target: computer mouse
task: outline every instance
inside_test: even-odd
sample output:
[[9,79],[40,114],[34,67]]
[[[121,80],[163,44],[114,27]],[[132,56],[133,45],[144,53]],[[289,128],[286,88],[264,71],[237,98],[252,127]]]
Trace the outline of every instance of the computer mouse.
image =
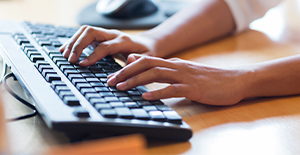
[[151,0],[99,0],[96,6],[96,11],[100,14],[107,16],[107,17],[116,18],[126,19],[133,18],[141,17],[149,15],[157,11],[158,7],[156,3]]

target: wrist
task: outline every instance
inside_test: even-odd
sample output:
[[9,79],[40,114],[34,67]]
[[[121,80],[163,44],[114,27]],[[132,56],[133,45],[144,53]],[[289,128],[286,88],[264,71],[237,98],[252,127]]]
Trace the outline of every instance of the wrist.
[[145,54],[150,56],[159,57],[166,57],[168,52],[166,47],[168,46],[163,42],[165,42],[164,39],[158,37],[156,37],[160,35],[155,34],[157,33],[152,32],[152,28],[151,30],[145,31],[138,34],[136,35],[141,38],[143,38],[140,40],[143,40],[143,44],[150,50],[145,53]]
[[244,71],[242,78],[242,84],[243,82],[242,89],[243,99],[244,99],[250,98],[257,97],[261,96],[261,92],[263,84],[261,81],[263,81],[263,77],[260,77],[259,74],[259,69],[254,66],[247,66],[243,69]]

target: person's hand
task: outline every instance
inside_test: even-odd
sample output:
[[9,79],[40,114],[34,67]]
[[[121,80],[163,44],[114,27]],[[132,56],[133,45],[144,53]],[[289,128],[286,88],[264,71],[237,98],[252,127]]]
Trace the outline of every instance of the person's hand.
[[70,38],[69,41],[64,44],[60,49],[61,52],[63,52],[63,56],[68,59],[69,62],[73,63],[77,62],[83,50],[93,42],[98,42],[99,44],[92,53],[86,58],[80,62],[80,66],[89,66],[95,64],[99,60],[103,58],[108,55],[112,55],[118,53],[122,53],[126,55],[133,53],[142,53],[150,51],[151,49],[153,41],[149,38],[144,37],[140,36],[135,36],[127,34],[117,30],[111,30],[100,28],[88,26],[82,26],[75,34],[75,35]]
[[120,90],[127,90],[136,87],[136,86],[148,84],[154,82],[169,83],[170,85],[162,89],[145,93],[142,95],[144,99],[150,100],[154,100],[175,97],[184,97],[188,99],[202,103],[214,105],[230,105],[235,104],[242,100],[244,95],[243,90],[243,79],[246,78],[243,70],[235,69],[223,69],[211,67],[183,60],[177,58],[165,59],[135,54],[131,54],[128,58],[128,62],[129,64],[122,69],[108,77],[108,85],[115,86]]

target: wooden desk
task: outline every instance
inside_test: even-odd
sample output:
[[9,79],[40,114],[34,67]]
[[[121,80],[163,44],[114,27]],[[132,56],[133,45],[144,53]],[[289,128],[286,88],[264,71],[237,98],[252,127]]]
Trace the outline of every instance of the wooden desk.
[[[146,152],[148,154],[199,154],[203,155],[222,154],[282,154],[286,155],[291,154],[300,154],[300,96],[262,98],[245,100],[235,106],[223,107],[208,106],[198,103],[192,102],[182,98],[165,100],[165,103],[175,109],[192,128],[194,134],[190,141],[181,143],[167,142],[150,142]],[[273,9],[262,19],[255,22],[251,25],[252,30],[208,44],[187,50],[174,56],[193,61],[206,64],[223,67],[228,67],[237,66],[260,62],[288,56],[298,54],[300,50],[300,3],[296,0],[287,0],[277,7]],[[95,0],[4,0],[0,2],[0,19],[36,21],[37,22],[68,26],[77,26],[75,16],[80,9]],[[39,117],[33,118],[21,121],[8,123],[8,135],[12,151],[18,153],[23,152],[37,154],[51,146],[68,142],[68,139],[64,135],[51,131],[47,128]],[[4,94],[5,99],[6,117],[13,117],[27,113],[28,110],[15,101],[11,96]],[[149,86],[152,89],[156,89],[162,85],[153,84]],[[125,31],[133,34],[140,31]]]

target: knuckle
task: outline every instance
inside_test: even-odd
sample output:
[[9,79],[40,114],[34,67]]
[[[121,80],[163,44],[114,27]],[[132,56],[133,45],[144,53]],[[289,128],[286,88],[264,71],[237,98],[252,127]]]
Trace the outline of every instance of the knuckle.
[[88,25],[85,29],[85,30],[87,34],[94,33],[95,29],[93,27],[89,26]]
[[72,48],[73,43],[71,42],[67,44],[66,47],[67,50],[71,50]]
[[129,79],[126,81],[130,84],[135,83],[139,81],[139,76],[134,76]]
[[120,31],[116,29],[111,29],[107,31],[110,33],[115,34],[120,34]]
[[140,60],[142,63],[147,64],[151,63],[152,59],[151,57],[142,57]]
[[83,25],[79,28],[84,29],[85,29],[91,26],[88,25]]
[[108,50],[111,46],[111,44],[107,42],[104,42],[99,45],[100,48]]
[[181,88],[180,87],[176,85],[172,85],[171,88],[172,93],[177,94],[181,92]]
[[168,60],[173,61],[180,61],[182,59],[176,58],[171,58]]
[[115,75],[115,77],[117,80],[117,81],[121,80],[121,76],[122,77],[125,75],[126,71],[125,67],[124,69],[123,69],[118,72],[119,73]]
[[163,72],[162,68],[158,67],[154,67],[152,70],[153,74],[158,75],[160,75],[161,76]]
[[79,45],[81,44],[75,43],[73,47],[73,51],[78,51],[82,50],[81,46]]
[[120,38],[121,40],[126,41],[131,41],[131,38],[127,35],[121,35]]

